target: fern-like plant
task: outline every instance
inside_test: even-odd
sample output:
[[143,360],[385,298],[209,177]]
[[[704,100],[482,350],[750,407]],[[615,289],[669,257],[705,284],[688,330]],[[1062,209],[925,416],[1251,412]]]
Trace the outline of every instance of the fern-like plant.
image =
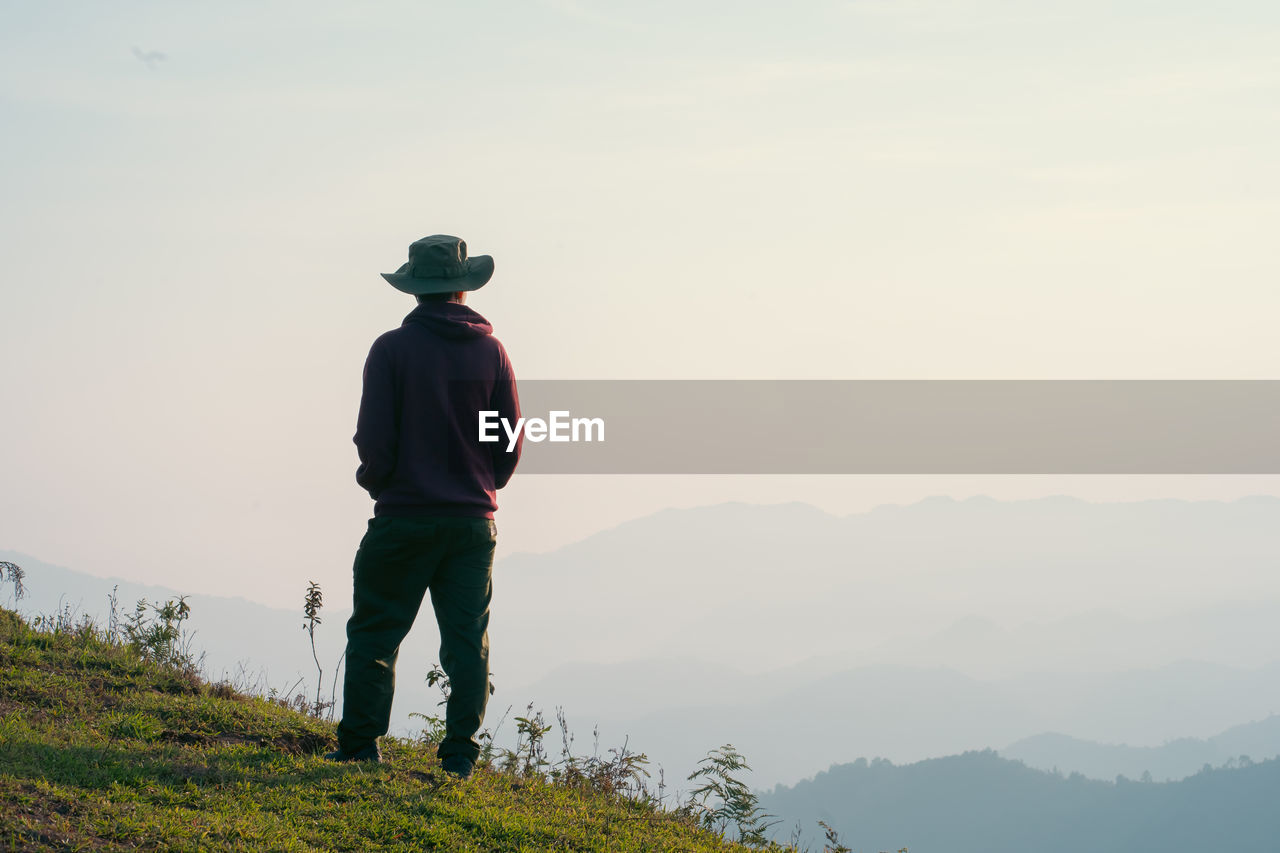
[[737,828],[739,842],[756,846],[767,844],[767,831],[778,822],[758,806],[758,796],[734,774],[750,768],[745,759],[731,744],[726,744],[710,751],[699,763],[697,769],[687,777],[689,781],[700,781],[701,785],[690,792],[685,808],[707,828],[724,835],[731,825]]

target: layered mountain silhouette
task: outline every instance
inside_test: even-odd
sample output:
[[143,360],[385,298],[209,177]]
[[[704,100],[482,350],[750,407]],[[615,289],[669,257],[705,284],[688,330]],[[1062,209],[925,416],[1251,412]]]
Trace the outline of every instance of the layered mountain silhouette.
[[883,760],[857,762],[836,766],[792,787],[779,787],[761,797],[760,804],[781,821],[774,830],[784,840],[792,826],[810,827],[821,819],[841,832],[842,841],[855,850],[896,850],[905,847],[914,853],[1192,853],[1204,851],[1273,850],[1280,835],[1280,811],[1274,807],[1280,792],[1280,761],[1269,761],[1228,769],[1208,770],[1172,784],[1123,780],[1109,782],[1045,772],[1002,758],[988,750],[898,766]]
[[999,751],[1003,757],[1021,761],[1031,767],[1049,770],[1064,768],[1092,778],[1112,780],[1121,775],[1135,779],[1147,776],[1156,781],[1178,780],[1194,774],[1207,766],[1214,767],[1280,757],[1280,715],[1272,715],[1264,719],[1232,727],[1221,734],[1206,738],[1177,738],[1157,746],[1131,746],[1124,744],[1099,743],[1056,733],[1044,733],[1023,739]]
[[[792,783],[836,762],[877,754],[901,762],[1009,744],[1051,731],[1085,741],[1155,748],[1180,738],[1206,738],[1280,710],[1280,683],[1274,663],[1280,636],[1280,498],[1260,497],[1228,502],[1151,501],[1098,505],[1064,497],[1011,502],[938,498],[839,518],[803,504],[760,506],[730,504],[662,512],[600,532],[548,554],[503,554],[496,568],[491,638],[495,693],[490,723],[509,706],[562,707],[581,738],[598,722],[605,747],[627,738],[675,775],[719,743],[735,742],[757,769],[754,784]],[[234,674],[284,691],[294,684],[314,693],[314,668],[300,621],[306,567],[298,567],[299,610],[266,607],[240,598],[193,594],[191,624],[211,678]],[[106,595],[117,582],[49,565],[27,555],[0,552],[27,569],[29,596],[18,608],[34,614],[68,603],[105,621]],[[440,695],[421,682],[437,655],[434,627],[425,618],[402,649],[394,723],[398,732],[416,730],[410,712],[432,712]],[[329,589],[317,639],[327,690],[343,645],[347,589]],[[184,592],[118,582],[122,608]],[[1082,752],[1058,769],[1095,773],[1103,766]],[[779,729],[804,732],[800,738],[778,737]]]

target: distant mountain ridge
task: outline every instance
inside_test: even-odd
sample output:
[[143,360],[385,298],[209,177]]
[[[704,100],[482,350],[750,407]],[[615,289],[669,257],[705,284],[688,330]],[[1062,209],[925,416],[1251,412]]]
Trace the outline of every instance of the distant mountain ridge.
[[[1203,640],[1214,661],[1255,666],[1271,658],[1259,650],[1280,648],[1280,576],[1280,498],[1258,497],[1228,502],[1149,501],[1101,504],[1060,497],[1021,501],[937,498],[840,517],[800,503],[771,506],[728,504],[662,512],[620,525],[548,554],[513,554],[501,560],[496,577],[492,642],[515,653],[503,670],[519,672],[522,684],[541,678],[563,661],[546,650],[574,649],[576,659],[604,663],[651,658],[694,657],[728,667],[776,669],[817,656],[837,658],[845,665],[883,661],[882,650],[893,651],[896,662],[966,668],[958,653],[939,661],[936,653],[971,650],[970,659],[1003,649],[1003,673],[1029,666],[1017,654],[1025,639],[1015,626],[1061,624],[1101,609],[1127,622],[1163,622],[1185,612],[1223,606],[1238,612],[1255,601],[1271,609],[1266,619],[1249,616],[1236,624],[1247,633],[1220,630],[1232,614],[1191,633],[1181,629],[1166,639],[1184,642],[1184,651],[1168,657],[1134,630],[1119,638],[1135,649],[1117,667],[1160,665],[1197,649],[1182,637]],[[945,642],[922,648],[922,642],[969,617],[1014,631],[1007,642],[971,637],[960,650]],[[1058,659],[1071,657],[1071,643],[1050,636]],[[1086,633],[1083,652],[1094,661],[1107,657],[1089,645]]]
[[1274,760],[1232,769],[1210,770],[1174,783],[1107,782],[1044,772],[1000,757],[989,749],[899,766],[883,760],[839,765],[791,787],[780,786],[761,795],[760,806],[780,819],[774,837],[785,840],[793,826],[811,827],[820,819],[840,830],[842,841],[856,850],[896,850],[906,846],[912,853],[1199,853],[1206,851],[1274,850],[1280,834],[1280,761]]
[[[757,785],[800,780],[821,767],[867,755],[885,756],[901,763],[985,748],[1047,731],[1068,730],[1088,739],[1139,742],[1145,737],[1159,742],[1189,735],[1211,736],[1280,706],[1280,663],[1251,670],[1183,662],[1152,669],[1096,674],[1041,673],[994,681],[978,680],[945,668],[871,666],[816,676],[789,678],[780,692],[752,696],[752,683],[769,680],[769,673],[742,673],[737,680],[718,680],[719,698],[662,678],[660,664],[649,667],[627,666],[616,672],[605,666],[573,667],[544,685],[533,685],[522,694],[542,706],[563,705],[571,724],[599,727],[604,743],[630,736],[632,744],[663,762],[670,775],[691,767],[717,737],[732,743],[749,758]],[[644,687],[666,696],[667,706],[632,715],[627,704],[610,700]],[[583,679],[577,691],[568,689],[577,672]],[[1065,773],[1075,769],[1065,762],[1057,764]],[[691,695],[688,704],[678,704],[683,695]]]
[[1236,726],[1209,738],[1178,738],[1159,746],[1146,747],[1098,743],[1056,733],[1046,733],[1022,739],[999,751],[1000,755],[1038,769],[1080,773],[1090,778],[1113,780],[1120,775],[1139,780],[1146,772],[1156,781],[1177,780],[1192,775],[1207,766],[1218,767],[1245,757],[1255,762],[1280,756],[1280,715],[1272,715],[1264,719]]

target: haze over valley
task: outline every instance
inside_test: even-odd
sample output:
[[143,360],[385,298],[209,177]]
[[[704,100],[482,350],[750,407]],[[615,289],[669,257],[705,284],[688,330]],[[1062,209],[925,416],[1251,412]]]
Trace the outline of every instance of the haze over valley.
[[[731,741],[749,757],[755,785],[792,784],[831,765],[867,756],[907,762],[991,747],[1034,764],[1095,775],[1102,765],[1084,744],[1047,751],[1026,740],[1048,733],[1093,744],[1152,749],[1179,738],[1209,738],[1280,712],[1280,576],[1280,498],[1097,504],[1061,497],[1017,502],[936,498],[839,518],[801,504],[766,506],[731,504],[659,512],[546,554],[509,554],[497,564],[491,640],[494,694],[489,724],[532,703],[548,713],[561,706],[580,744],[598,724],[602,748],[628,742],[680,777],[711,747]],[[302,576],[296,612],[204,595],[191,596],[194,645],[207,651],[206,671],[285,690],[298,683],[314,692],[315,670],[301,625]],[[47,613],[66,603],[102,617],[112,582],[49,566],[27,555],[0,552],[28,569],[26,610]],[[439,697],[421,681],[436,656],[433,626],[418,625],[402,652],[393,724],[403,733],[415,730],[409,712],[430,712]],[[327,695],[342,646],[350,590],[328,588],[317,641]],[[120,583],[119,598],[126,606],[143,595],[153,601],[183,592]],[[1172,764],[1168,776],[1186,775],[1222,753],[1210,750],[1198,765]],[[1250,755],[1261,760],[1276,738],[1260,737]]]

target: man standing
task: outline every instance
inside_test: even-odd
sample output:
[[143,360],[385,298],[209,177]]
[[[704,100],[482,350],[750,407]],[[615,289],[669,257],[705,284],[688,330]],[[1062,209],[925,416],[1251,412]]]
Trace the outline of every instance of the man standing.
[[479,411],[495,411],[514,424],[520,413],[514,375],[507,353],[485,318],[464,304],[468,292],[486,285],[495,268],[490,256],[467,257],[466,243],[456,237],[436,234],[411,243],[408,263],[383,278],[399,290],[415,295],[419,304],[398,328],[376,339],[366,361],[355,442],[360,460],[355,479],[375,499],[375,509],[354,561],[354,610],[348,623],[343,715],[338,727],[339,749],[325,756],[336,761],[381,761],[376,739],[388,732],[398,651],[428,591],[441,635],[440,660],[451,687],[446,709],[446,734],[437,752],[447,773],[468,778],[481,749],[475,737],[482,723],[490,690],[487,633],[496,532],[496,491],[507,484],[519,459],[521,443],[508,453],[505,442],[478,442]]

